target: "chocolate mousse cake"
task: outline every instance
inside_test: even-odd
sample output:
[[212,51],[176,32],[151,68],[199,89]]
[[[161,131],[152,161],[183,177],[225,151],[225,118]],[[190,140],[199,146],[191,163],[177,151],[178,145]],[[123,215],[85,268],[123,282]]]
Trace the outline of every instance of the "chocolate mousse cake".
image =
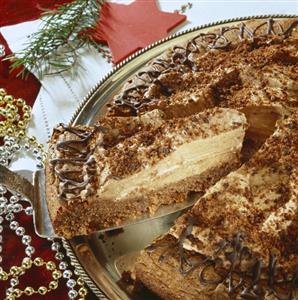
[[76,235],[84,235],[102,229],[121,225],[124,221],[137,219],[148,213],[152,215],[162,205],[185,201],[189,192],[203,192],[223,176],[239,166],[241,149],[247,125],[244,114],[233,109],[214,108],[188,117],[164,120],[157,110],[138,117],[128,117],[124,118],[112,117],[104,118],[93,127],[81,126],[74,127],[60,126],[56,128],[51,140],[46,167],[46,197],[50,216],[56,234],[69,238]]
[[136,278],[163,299],[175,300],[182,299],[188,300],[207,299],[265,299],[269,300],[297,299],[298,295],[298,181],[298,111],[279,122],[275,132],[249,161],[210,187],[189,212],[178,219],[169,232],[156,240],[142,252],[135,266]]
[[49,212],[56,234],[67,238],[117,226],[129,220],[136,220],[145,215],[153,215],[162,206],[184,201],[190,192],[206,193],[189,213],[179,219],[171,230],[143,251],[136,265],[136,277],[147,287],[164,299],[285,299],[295,299],[298,274],[294,267],[297,260],[296,231],[298,222],[296,210],[297,200],[297,161],[298,51],[298,18],[273,19],[248,20],[207,33],[201,33],[184,44],[174,46],[134,74],[107,106],[106,113],[95,126],[58,126],[51,137],[46,165],[46,198]]

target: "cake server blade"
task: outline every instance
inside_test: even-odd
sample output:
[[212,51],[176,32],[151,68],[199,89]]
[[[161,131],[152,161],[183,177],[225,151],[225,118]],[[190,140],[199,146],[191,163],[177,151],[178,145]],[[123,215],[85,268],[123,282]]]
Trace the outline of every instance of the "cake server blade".
[[[47,238],[61,237],[56,234],[53,228],[48,212],[45,193],[45,174],[44,170],[35,171],[32,176],[30,171],[21,170],[19,171],[13,172],[6,168],[0,165],[0,184],[2,183],[7,186],[7,188],[17,192],[25,196],[31,203],[34,209],[33,216],[34,227],[36,232],[40,237]],[[193,206],[200,196],[199,194],[191,194],[184,202],[162,206],[153,215],[149,214],[143,214],[140,218],[126,221],[116,226],[107,228],[99,231],[100,232],[109,231],[144,222],[170,215],[171,214],[179,212],[183,212]],[[26,178],[23,178],[25,174]]]
[[22,194],[32,205],[33,209],[33,220],[35,231],[40,237],[46,238],[50,238],[57,237],[53,229],[52,223],[51,223],[48,212],[44,196],[45,194],[44,189],[44,185],[45,179],[44,170],[39,170],[33,173],[33,172],[26,170],[20,170],[12,171],[5,167],[0,164],[0,184],[4,184],[9,190]]

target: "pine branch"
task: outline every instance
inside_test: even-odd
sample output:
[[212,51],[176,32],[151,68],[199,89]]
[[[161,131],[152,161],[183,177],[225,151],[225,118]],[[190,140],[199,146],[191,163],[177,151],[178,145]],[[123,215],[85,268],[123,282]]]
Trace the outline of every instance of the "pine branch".
[[11,70],[14,70],[22,66],[25,66],[18,75],[25,76],[30,71],[36,72],[40,78],[46,75],[60,73],[70,69],[77,64],[78,50],[87,44],[93,45],[93,41],[85,37],[82,39],[80,33],[94,27],[99,17],[100,6],[103,4],[104,0],[74,0],[73,2],[60,6],[54,10],[47,10],[43,12],[42,19],[43,23],[41,29],[31,35],[29,40],[24,49],[17,53],[6,58],[12,61]]

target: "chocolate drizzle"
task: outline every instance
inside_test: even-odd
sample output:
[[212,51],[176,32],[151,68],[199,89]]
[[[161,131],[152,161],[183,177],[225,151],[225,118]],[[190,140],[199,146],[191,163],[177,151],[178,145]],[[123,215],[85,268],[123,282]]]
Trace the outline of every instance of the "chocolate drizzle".
[[201,33],[187,42],[186,46],[177,45],[173,47],[171,56],[166,58],[158,58],[150,63],[145,69],[137,73],[135,77],[131,82],[114,100],[109,110],[116,109],[121,115],[121,109],[128,109],[131,115],[137,115],[139,110],[144,106],[155,102],[157,99],[151,99],[145,94],[153,83],[160,87],[160,93],[165,96],[170,96],[174,91],[159,79],[160,75],[173,71],[181,73],[185,73],[193,71],[197,71],[197,67],[193,59],[193,54],[208,50],[225,50],[229,49],[231,42],[227,36],[227,33],[235,31],[238,37],[240,42],[247,39],[253,42],[257,38],[264,36],[264,34],[259,34],[260,30],[265,27],[265,33],[269,35],[274,35],[283,38],[287,38],[298,24],[298,19],[294,20],[286,30],[282,25],[277,21],[271,18],[259,24],[255,29],[249,28],[243,21],[239,26],[225,27],[221,27],[219,34],[211,33]]
[[[80,129],[70,127],[60,124],[64,131],[69,133],[74,137],[63,141],[57,142],[56,149],[60,154],[58,158],[51,159],[50,162],[54,169],[55,173],[60,180],[59,193],[59,199],[68,201],[82,196],[81,192],[84,190],[87,196],[91,191],[91,185],[95,175],[96,176],[95,161],[92,155],[94,151],[94,147],[92,150],[88,144],[88,142],[92,137],[96,131],[97,131],[101,128],[97,126],[90,132]],[[63,154],[67,154],[67,158],[63,158]]]
[[[178,247],[179,265],[179,270],[181,274],[186,275],[198,269],[198,278],[201,283],[212,285],[224,284],[227,288],[229,294],[234,296],[239,295],[242,299],[249,300],[256,300],[263,299],[265,294],[272,295],[279,300],[294,300],[294,290],[298,288],[298,268],[292,275],[288,274],[284,274],[278,269],[277,258],[270,252],[268,266],[246,246],[244,245],[245,235],[239,231],[230,238],[221,240],[217,248],[211,256],[204,256],[198,253],[187,255],[183,248],[183,244],[186,239],[191,236],[193,225],[191,220],[175,242],[155,243],[146,248],[147,251],[151,252],[160,247],[166,247],[167,249],[161,256],[159,260],[161,264],[170,254],[176,255]],[[214,279],[208,278],[208,270],[213,269],[212,275],[218,277]],[[188,269],[184,268],[187,264]]]

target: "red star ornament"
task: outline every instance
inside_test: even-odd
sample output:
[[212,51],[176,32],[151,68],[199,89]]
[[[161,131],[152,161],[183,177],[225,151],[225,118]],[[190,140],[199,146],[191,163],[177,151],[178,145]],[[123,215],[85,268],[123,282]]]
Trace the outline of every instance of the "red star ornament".
[[107,2],[102,6],[100,14],[100,19],[96,27],[91,34],[94,40],[98,42],[107,44],[111,51],[114,63],[117,63],[136,51],[145,47],[167,36],[172,29],[186,20],[186,16],[176,13],[169,13],[160,11],[155,0],[136,0],[128,5]]

